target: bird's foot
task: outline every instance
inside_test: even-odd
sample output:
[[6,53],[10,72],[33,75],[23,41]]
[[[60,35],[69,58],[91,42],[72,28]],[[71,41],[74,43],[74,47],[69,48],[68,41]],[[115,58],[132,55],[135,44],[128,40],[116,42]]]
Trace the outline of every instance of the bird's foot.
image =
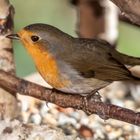
[[83,105],[83,109],[86,114],[90,116],[90,115],[93,113],[89,111],[88,106],[88,101],[89,101],[86,95],[84,98]]
[[[90,101],[91,103],[91,101],[95,102],[99,102],[97,103],[102,102],[100,93],[97,91],[96,92],[92,92],[92,93],[84,97],[84,103],[83,101],[84,108],[84,110],[87,114],[88,115],[94,114],[88,109],[88,102]],[[106,115],[104,110],[101,111],[101,112],[97,110],[97,115],[102,119],[105,121],[108,119],[109,119],[107,115]]]
[[[54,90],[56,89],[52,88],[50,94],[50,99],[52,97],[52,93],[56,91]],[[48,101],[46,101],[46,105],[49,109],[48,103],[50,102]]]
[[92,92],[88,95],[87,96],[88,100],[91,100],[95,102],[101,102],[102,101],[101,98],[102,98],[99,92],[97,90],[96,92]]
[[98,91],[94,92],[93,92],[88,95],[84,97],[84,102],[83,103],[84,107],[84,111],[88,114],[86,115],[90,115],[93,113],[89,111],[88,106],[88,102],[90,101],[97,102],[101,102],[102,100],[101,101],[101,96]]
[[[94,92],[88,95],[88,98],[93,101],[96,102],[102,102],[102,99],[100,98],[102,98],[99,92],[97,91],[95,92]],[[97,113],[101,119],[103,119],[105,122],[108,118],[109,120],[108,115],[107,117],[104,110],[102,110],[102,114],[99,110]]]

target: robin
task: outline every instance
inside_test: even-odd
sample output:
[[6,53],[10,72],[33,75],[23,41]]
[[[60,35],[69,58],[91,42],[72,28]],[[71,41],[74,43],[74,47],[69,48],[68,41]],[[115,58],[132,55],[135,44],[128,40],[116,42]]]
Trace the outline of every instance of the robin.
[[136,65],[140,65],[140,58],[129,56],[121,53],[112,48],[112,47],[108,42],[98,39],[91,39],[75,38],[71,36],[52,26],[45,24],[33,24],[23,28],[23,29],[16,34],[12,34],[7,36],[8,38],[13,39],[19,39],[32,57],[37,69],[44,79],[54,88],[61,91],[66,93],[79,94],[83,96],[89,95],[91,93],[95,93],[100,89],[105,87],[114,81],[140,81],[140,78],[136,77],[129,71],[125,65],[129,65],[132,66]]

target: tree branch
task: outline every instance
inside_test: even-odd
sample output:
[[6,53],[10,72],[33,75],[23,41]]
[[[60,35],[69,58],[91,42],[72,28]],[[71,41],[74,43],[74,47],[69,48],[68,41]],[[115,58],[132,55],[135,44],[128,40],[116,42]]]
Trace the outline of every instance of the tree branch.
[[[13,17],[14,19],[14,9],[12,5],[10,4],[9,0],[0,0],[0,69],[4,70],[14,75],[15,73],[15,66],[13,52],[12,41],[5,37],[7,35],[12,33],[13,32],[14,24]],[[15,96],[12,96],[6,91],[0,88],[0,118],[4,119],[7,118],[14,118],[18,116],[18,105],[15,93],[11,93]]]
[[140,1],[138,0],[111,0],[113,3],[119,7],[123,15],[128,18],[131,22],[137,24],[139,27],[140,25]]
[[96,114],[98,115],[105,120],[110,118],[123,121],[126,122],[136,125],[140,126],[140,113],[135,113],[134,111],[120,107],[110,104],[102,103],[104,102],[99,102],[91,100],[88,100],[86,107],[85,104],[85,98],[79,95],[74,95],[66,93],[63,93],[54,89],[49,89],[44,87],[22,79],[16,77],[8,73],[1,70],[0,71],[0,86],[11,93],[13,93],[17,92],[23,95],[31,96],[44,101],[53,103],[65,108],[68,107],[72,107],[72,108],[84,110],[86,113],[91,112],[92,114]]
[[[114,47],[116,47],[117,40],[118,34],[117,26],[118,24],[118,9],[113,3],[108,0],[71,0],[71,3],[76,6],[77,14],[76,28],[76,32],[79,37],[86,38],[93,38],[97,37],[105,40],[109,42]],[[113,22],[110,22],[111,21]]]
[[[139,20],[140,12],[139,8],[140,6],[140,1],[138,0],[133,0],[135,1],[131,0],[109,0],[111,1],[116,5],[119,7],[122,12],[123,13],[120,13],[119,17],[120,21],[127,22],[125,23],[131,24],[135,26],[138,26],[139,28],[140,24],[140,18]],[[71,0],[71,3],[75,5],[78,5],[80,0]],[[94,0],[84,0],[88,2],[88,1],[92,2],[90,1],[96,1]]]
[[15,74],[15,62],[14,64],[13,54],[12,41],[7,38],[4,37],[8,34],[11,34],[13,31],[14,24],[13,22],[14,10],[13,6],[9,3],[9,0],[0,0],[1,5],[0,6],[0,47],[1,45],[0,50],[0,69],[2,69],[6,71],[12,73],[10,74]]
[[77,25],[76,23],[77,27],[76,32],[79,37],[86,38],[92,38],[96,37],[105,32],[105,23],[104,19],[105,13],[104,8],[101,4],[101,0],[91,1],[79,0],[77,6]]

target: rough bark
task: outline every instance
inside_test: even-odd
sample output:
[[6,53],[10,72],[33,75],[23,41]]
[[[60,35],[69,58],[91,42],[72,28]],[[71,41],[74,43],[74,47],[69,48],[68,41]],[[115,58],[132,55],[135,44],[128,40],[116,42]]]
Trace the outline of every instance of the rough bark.
[[11,94],[17,92],[23,95],[31,96],[41,100],[45,100],[46,102],[50,102],[58,105],[65,108],[70,107],[77,109],[80,109],[86,112],[87,113],[97,114],[98,115],[105,120],[110,118],[119,120],[130,123],[136,125],[140,126],[140,114],[138,111],[137,113],[131,110],[116,106],[111,104],[107,104],[100,101],[90,100],[92,99],[87,100],[87,102],[85,102],[85,97],[83,97],[79,95],[75,95],[63,93],[59,91],[53,89],[49,89],[39,85],[21,79],[9,74],[9,73],[0,70],[0,86],[11,93]]
[[[12,41],[6,38],[5,36],[8,34],[12,33],[13,29],[13,22],[14,10],[13,6],[9,3],[9,0],[0,0],[0,69],[4,70],[14,75],[15,73],[15,67],[13,55]],[[17,110],[17,103],[15,93],[11,93],[15,96],[13,96],[4,90],[2,89],[0,89],[0,118],[13,118],[17,116],[17,112],[14,110]]]
[[140,25],[140,1],[138,0],[110,0],[119,7],[121,11],[123,16],[127,17],[131,22],[136,24],[139,25]]

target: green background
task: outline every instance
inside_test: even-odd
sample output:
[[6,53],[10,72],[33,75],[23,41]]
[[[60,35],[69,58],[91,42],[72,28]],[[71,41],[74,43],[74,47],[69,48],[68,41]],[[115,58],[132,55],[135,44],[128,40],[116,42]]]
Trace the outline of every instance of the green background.
[[[17,0],[10,0],[10,1],[13,5],[15,9],[15,32],[19,31],[22,28],[27,25],[34,23],[45,23],[53,25],[70,34],[76,37],[75,32],[76,12],[74,7],[70,5],[68,0],[23,0],[25,1]],[[119,27],[119,35],[118,50],[127,54],[135,56],[140,56],[140,45],[139,47],[140,41],[140,30],[136,27],[123,23],[120,23],[118,29]],[[35,68],[32,61],[30,57],[23,47],[20,42],[16,41],[14,41],[14,46],[16,66],[16,71],[18,76],[22,77],[27,75],[35,71]]]

